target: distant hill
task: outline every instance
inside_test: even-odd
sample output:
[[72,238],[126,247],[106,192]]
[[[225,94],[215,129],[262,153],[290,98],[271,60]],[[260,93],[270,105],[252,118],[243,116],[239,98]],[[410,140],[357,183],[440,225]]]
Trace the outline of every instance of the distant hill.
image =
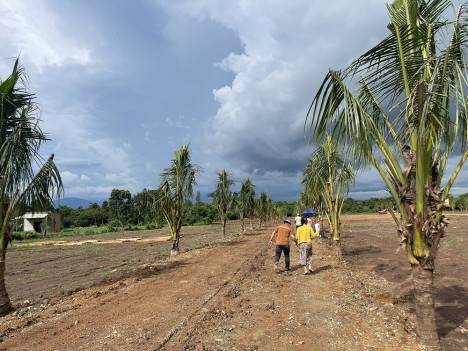
[[90,205],[97,201],[91,201],[79,198],[73,197],[69,197],[71,198],[65,198],[58,200],[54,202],[54,206],[57,208],[59,206],[67,206],[71,208],[76,209],[80,206],[81,206],[86,209]]

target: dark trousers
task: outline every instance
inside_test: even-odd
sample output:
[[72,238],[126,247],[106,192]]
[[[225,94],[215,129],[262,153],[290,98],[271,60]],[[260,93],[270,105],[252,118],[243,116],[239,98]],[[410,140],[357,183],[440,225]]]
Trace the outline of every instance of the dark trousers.
[[285,260],[285,270],[289,270],[290,266],[290,246],[288,245],[276,245],[276,252],[275,259],[275,263],[279,262],[280,256],[281,258],[281,253],[284,252]]

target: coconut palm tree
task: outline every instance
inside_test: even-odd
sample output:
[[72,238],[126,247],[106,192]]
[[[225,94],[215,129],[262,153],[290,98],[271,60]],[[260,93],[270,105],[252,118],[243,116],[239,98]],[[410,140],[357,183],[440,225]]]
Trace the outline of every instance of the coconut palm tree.
[[252,230],[252,223],[251,219],[253,214],[255,201],[255,186],[248,177],[243,182],[239,193],[237,202],[239,210],[239,215],[241,223],[241,233],[245,232],[244,231],[244,220],[245,216],[249,217],[250,221],[250,227]]
[[216,172],[218,179],[216,183],[216,188],[214,192],[208,194],[208,198],[209,197],[213,199],[213,204],[217,209],[220,219],[222,227],[222,232],[224,238],[226,234],[226,228],[227,214],[232,205],[234,198],[233,192],[231,190],[231,186],[234,185],[234,181],[232,180],[231,175],[224,170],[220,172]]
[[[8,78],[0,82],[0,198],[2,202],[0,209],[0,314],[2,316],[8,313],[12,307],[5,285],[5,263],[7,246],[11,238],[9,224],[12,217],[22,215],[27,207],[36,209],[43,208],[64,192],[59,172],[53,161],[54,155],[45,160],[39,155],[40,148],[45,141],[50,140],[40,129],[38,116],[39,110],[34,101],[34,94],[29,93],[25,85],[26,77],[24,68],[16,60],[12,73]],[[39,171],[34,173],[39,164]]]
[[204,170],[199,166],[192,163],[189,149],[189,145],[184,145],[174,152],[175,158],[171,160],[171,165],[160,174],[160,183],[157,193],[157,198],[152,198],[153,208],[155,212],[161,213],[164,217],[169,227],[172,239],[172,244],[171,255],[177,255],[179,251],[179,247],[180,233],[182,225],[183,213],[183,205],[186,199],[190,199],[193,195],[193,185],[197,185],[195,176]]
[[259,226],[261,229],[262,223],[265,223],[268,217],[268,199],[266,191],[264,191],[260,194],[260,198],[256,200],[255,209],[256,214],[259,220]]
[[[394,214],[402,247],[412,268],[417,320],[417,337],[419,344],[427,349],[436,350],[440,348],[437,333],[432,289],[436,255],[448,221],[442,213],[443,205],[456,178],[468,156],[467,148],[468,132],[467,66],[466,51],[468,40],[468,5],[462,3],[453,20],[442,19],[453,3],[446,0],[394,0],[388,7],[391,22],[388,26],[390,33],[388,37],[351,63],[349,67],[341,72],[330,69],[314,98],[308,113],[314,140],[320,141],[331,132],[337,143],[345,144],[357,163],[370,163],[378,171],[395,202],[399,218]],[[454,152],[455,145],[458,156],[461,152],[458,164],[446,183],[442,184],[449,156],[456,157]]]
[[341,255],[341,244],[340,246],[341,234],[340,228],[341,224],[340,219],[344,200],[351,187],[354,185],[355,176],[352,167],[346,163],[345,156],[340,148],[336,144],[331,136],[328,136],[325,142],[316,149],[308,163],[302,177],[302,183],[305,187],[304,191],[308,193],[317,194],[324,204],[324,213],[328,220],[333,246],[337,253]]

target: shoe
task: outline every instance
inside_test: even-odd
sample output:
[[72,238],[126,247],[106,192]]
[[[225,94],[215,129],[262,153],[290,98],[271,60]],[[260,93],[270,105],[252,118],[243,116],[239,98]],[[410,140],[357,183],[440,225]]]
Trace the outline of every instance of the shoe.
[[290,269],[285,269],[285,273],[289,273],[290,271]]
[[278,265],[276,261],[274,264],[274,271],[277,272],[278,272]]
[[315,273],[314,272],[313,270],[309,269],[308,273],[311,274]]
[[309,275],[309,272],[305,272],[304,275]]

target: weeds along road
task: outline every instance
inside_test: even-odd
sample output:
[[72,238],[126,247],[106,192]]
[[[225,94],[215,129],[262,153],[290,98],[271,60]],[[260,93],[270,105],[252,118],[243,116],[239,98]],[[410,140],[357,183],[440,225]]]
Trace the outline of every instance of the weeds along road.
[[[292,273],[276,273],[273,269],[274,250],[266,245],[272,226],[233,237],[214,247],[186,252],[164,265],[155,262],[151,269],[158,271],[147,278],[134,277],[80,291],[37,313],[33,311],[25,318],[2,322],[3,341],[0,345],[1,350],[223,350],[417,350],[413,332],[414,321],[403,307],[391,303],[394,287],[389,283],[376,277],[365,276],[336,260],[324,242],[314,241],[314,275],[304,276],[302,268],[297,266],[297,252],[295,246],[291,247]],[[280,266],[285,266],[282,258]]]

